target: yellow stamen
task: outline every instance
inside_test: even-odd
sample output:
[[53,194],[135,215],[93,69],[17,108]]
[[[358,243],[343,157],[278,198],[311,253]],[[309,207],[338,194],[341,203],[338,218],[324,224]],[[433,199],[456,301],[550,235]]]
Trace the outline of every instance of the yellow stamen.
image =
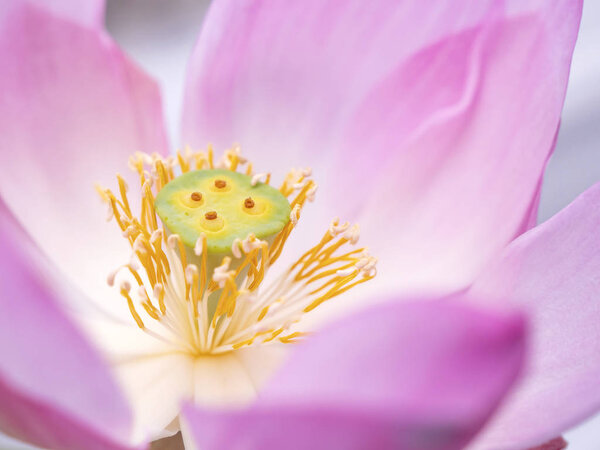
[[145,327],[143,322],[136,310],[132,299],[129,293],[127,288],[123,287],[122,287],[120,291],[121,294],[127,301],[128,306],[131,314],[135,321],[139,327],[139,328],[144,329]]
[[[231,246],[229,257],[210,253],[206,233],[201,233],[194,247],[188,247],[177,234],[171,234],[158,219],[155,207],[155,199],[164,186],[181,174],[195,170],[222,168],[235,172],[247,163],[244,173],[253,179],[252,183],[270,183],[270,173],[253,174],[253,165],[242,158],[238,146],[229,150],[215,163],[213,150],[210,146],[206,152],[195,152],[188,148],[172,157],[137,153],[130,158],[129,165],[138,176],[141,202],[140,216],[136,217],[132,211],[125,179],[117,174],[118,197],[109,190],[97,188],[99,195],[109,205],[111,214],[132,248],[132,262],[123,266],[108,277],[112,286],[115,277],[129,277],[139,288],[132,291],[128,281],[123,281],[120,291],[137,326],[158,339],[178,345],[195,354],[220,353],[271,342],[294,343],[307,334],[295,329],[303,315],[325,302],[374,277],[376,260],[367,254],[365,249],[353,247],[358,239],[358,229],[336,219],[316,244],[302,255],[277,279],[265,286],[270,267],[277,261],[297,223],[307,201],[312,201],[317,187],[309,169],[291,170],[278,190],[286,197],[291,209],[289,222],[276,234],[263,241],[250,232],[245,239],[236,238]],[[202,220],[213,222],[221,219],[222,209],[199,191],[185,191],[186,201],[199,203],[190,207],[199,208]],[[236,192],[232,176],[215,179],[213,189],[222,190],[218,195],[229,195]],[[236,208],[256,209],[264,206],[264,200],[246,195],[235,200]],[[164,329],[162,333],[146,327],[135,305],[141,305],[141,312]]]

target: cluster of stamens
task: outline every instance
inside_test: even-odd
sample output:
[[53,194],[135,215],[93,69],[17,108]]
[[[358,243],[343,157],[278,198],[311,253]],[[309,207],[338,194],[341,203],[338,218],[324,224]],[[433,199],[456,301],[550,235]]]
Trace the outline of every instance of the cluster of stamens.
[[[359,227],[334,219],[320,241],[265,287],[264,279],[271,267],[280,256],[306,202],[315,200],[316,186],[309,169],[291,170],[278,190],[289,200],[290,212],[289,221],[271,240],[261,240],[252,233],[233,240],[229,253],[215,261],[215,255],[209,253],[206,234],[201,234],[192,248],[185,245],[179,235],[171,233],[164,227],[155,210],[155,199],[163,187],[180,175],[189,171],[222,168],[235,172],[244,165],[253,185],[270,182],[270,174],[254,174],[251,165],[241,156],[238,148],[227,150],[219,162],[213,162],[213,152],[210,148],[205,152],[187,150],[168,157],[136,153],[130,160],[130,166],[139,175],[141,198],[140,215],[134,215],[127,194],[128,188],[123,178],[117,175],[119,189],[118,196],[109,190],[99,189],[100,194],[109,206],[109,220],[114,218],[132,249],[131,260],[108,275],[108,284],[118,286],[134,320],[141,329],[159,339],[184,348],[194,354],[218,354],[242,347],[277,341],[285,343],[294,342],[306,333],[297,330],[297,324],[303,315],[321,304],[374,277],[376,260],[363,248],[355,248],[359,237]],[[193,191],[188,198],[196,202],[204,201],[202,193]],[[255,208],[255,199],[248,197],[243,200],[243,208]],[[203,216],[208,220],[215,220],[219,215],[216,207]],[[215,180],[214,187],[221,190],[227,187],[226,180]]]

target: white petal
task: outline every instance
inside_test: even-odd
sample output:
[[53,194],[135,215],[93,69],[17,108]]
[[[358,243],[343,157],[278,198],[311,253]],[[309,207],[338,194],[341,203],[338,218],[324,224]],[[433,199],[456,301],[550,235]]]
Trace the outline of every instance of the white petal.
[[194,400],[196,404],[206,406],[239,406],[249,403],[254,399],[264,383],[279,366],[287,353],[283,345],[276,344],[242,349],[222,355],[200,357],[196,359],[194,371]]

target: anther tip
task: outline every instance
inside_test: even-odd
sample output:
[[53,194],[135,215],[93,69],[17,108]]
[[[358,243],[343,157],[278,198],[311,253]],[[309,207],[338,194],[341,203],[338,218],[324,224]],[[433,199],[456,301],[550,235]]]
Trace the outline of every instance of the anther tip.
[[179,237],[177,234],[173,234],[169,236],[167,240],[167,244],[171,249],[175,249],[177,246],[179,241]]
[[205,214],[205,218],[208,220],[213,220],[217,219],[217,212],[215,211],[210,211]]
[[194,252],[197,256],[201,256],[204,248],[203,241],[204,243],[204,236],[200,236],[197,240],[195,245],[194,248]]

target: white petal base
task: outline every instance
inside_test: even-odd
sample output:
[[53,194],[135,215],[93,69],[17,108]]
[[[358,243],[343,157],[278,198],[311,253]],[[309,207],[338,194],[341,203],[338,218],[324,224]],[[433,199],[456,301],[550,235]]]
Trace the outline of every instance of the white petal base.
[[88,319],[80,322],[95,344],[103,350],[113,369],[134,412],[134,429],[131,440],[135,444],[148,439],[153,440],[173,435],[179,431],[179,413],[183,403],[192,402],[201,407],[241,407],[253,401],[265,382],[281,364],[291,345],[275,344],[241,349],[220,355],[195,356],[161,342],[149,336],[133,325],[129,326],[109,321]]

